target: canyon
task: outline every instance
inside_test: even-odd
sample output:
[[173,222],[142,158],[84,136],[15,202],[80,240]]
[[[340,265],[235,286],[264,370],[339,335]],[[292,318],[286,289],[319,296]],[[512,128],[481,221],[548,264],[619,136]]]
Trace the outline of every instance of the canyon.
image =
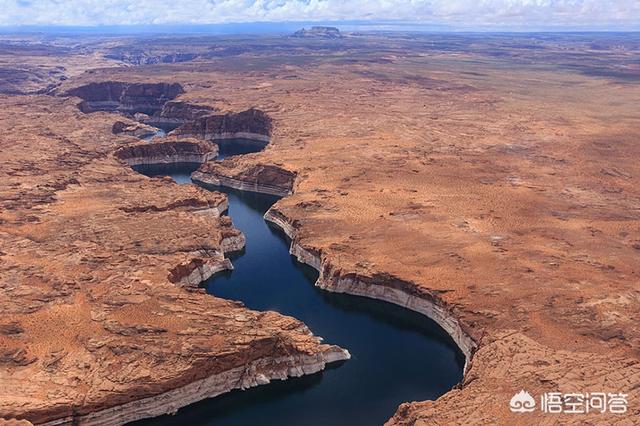
[[[637,315],[640,230],[637,156],[640,119],[632,110],[638,98],[637,48],[603,34],[597,58],[579,35],[527,40],[538,47],[525,50],[517,37],[348,35],[338,40],[263,39],[248,47],[235,40],[208,40],[235,54],[134,68],[92,66],[60,82],[46,95],[2,95],[0,116],[8,131],[2,140],[0,204],[1,307],[0,417],[26,419],[33,423],[68,422],[117,424],[173,411],[196,400],[286,377],[318,372],[328,363],[349,359],[348,349],[321,342],[301,321],[270,311],[260,312],[206,293],[197,285],[214,274],[233,267],[228,255],[241,249],[245,241],[228,216],[226,195],[135,173],[129,166],[192,163],[194,182],[282,196],[264,216],[291,238],[290,253],[319,272],[319,288],[388,301],[423,314],[440,324],[467,358],[463,380],[436,400],[403,403],[387,425],[490,423],[630,424],[640,414]],[[538,412],[517,415],[509,411],[509,399],[522,388],[539,397],[544,392],[624,392],[630,401],[626,415],[591,413],[582,417]],[[263,150],[213,161],[220,141],[246,140]],[[144,143],[137,138],[156,124],[170,134]]]
[[[148,179],[128,168],[128,164],[168,157],[179,162],[195,152],[200,157],[215,153],[215,148],[198,141],[154,142],[143,146],[131,136],[123,147],[111,132],[113,117],[109,114],[87,115],[79,111],[76,103],[65,98],[31,97],[26,104],[23,99],[5,98],[3,119],[16,139],[3,138],[3,160],[2,235],[2,363],[0,409],[3,417],[27,419],[35,424],[117,424],[169,412],[191,402],[234,389],[264,384],[271,380],[316,372],[328,362],[349,358],[345,350],[321,343],[301,322],[270,312],[252,312],[238,304],[205,295],[196,287],[214,273],[233,267],[224,254],[242,249],[244,238],[221,213],[227,209],[226,196],[192,187],[177,191],[170,179]],[[24,163],[17,152],[33,142],[32,161]],[[26,251],[41,260],[21,256]],[[159,239],[155,230],[161,229],[165,239]]]
[[[312,285],[317,274],[304,264],[291,259],[287,235],[275,228],[262,217],[279,197],[268,194],[214,187],[228,195],[229,216],[246,237],[246,250],[231,257],[235,271],[213,277],[202,284],[209,294],[229,300],[237,300],[258,311],[273,310],[300,319],[315,333],[324,337],[326,341],[349,349],[351,356],[348,362],[334,365],[321,373],[249,391],[233,392],[218,399],[204,401],[179,411],[174,415],[143,421],[139,425],[158,425],[180,423],[242,425],[258,423],[267,424],[296,424],[303,419],[306,425],[341,424],[380,424],[391,416],[400,402],[415,399],[434,399],[458,383],[462,375],[464,356],[445,332],[435,323],[424,316],[402,307],[345,294],[331,294]],[[191,182],[186,171],[173,172],[169,173],[176,182],[187,184]],[[411,353],[397,351],[397,347],[411,347]],[[368,408],[364,413],[361,408],[368,404]],[[383,388],[377,385],[382,382],[387,383]]]

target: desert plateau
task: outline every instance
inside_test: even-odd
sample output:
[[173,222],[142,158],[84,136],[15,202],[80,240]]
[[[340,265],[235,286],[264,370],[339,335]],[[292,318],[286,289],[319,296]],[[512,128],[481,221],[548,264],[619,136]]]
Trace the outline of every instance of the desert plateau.
[[[640,418],[640,32],[475,32],[351,31],[316,25],[283,34],[73,34],[40,32],[0,33],[0,419],[0,424],[33,425],[207,424],[364,425],[635,425]],[[576,415],[567,399],[556,412],[551,397],[602,394],[609,406],[591,405]]]

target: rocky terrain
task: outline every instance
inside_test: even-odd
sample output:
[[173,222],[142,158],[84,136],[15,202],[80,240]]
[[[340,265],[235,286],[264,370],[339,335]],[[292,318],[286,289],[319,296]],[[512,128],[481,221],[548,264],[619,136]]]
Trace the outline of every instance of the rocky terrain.
[[192,174],[192,178],[196,183],[208,186],[223,186],[243,190],[280,196],[291,195],[295,180],[295,174],[289,171],[283,169],[275,165],[267,164],[261,164],[247,168],[241,168],[237,174],[233,173],[231,168],[237,163],[234,158],[222,163],[214,162],[206,163],[198,170]]
[[77,97],[83,99],[79,106],[80,110],[85,113],[100,111],[114,111],[131,114],[137,113],[152,114],[161,111],[166,102],[173,99],[184,91],[181,85],[177,83],[170,84],[162,83],[132,84],[116,81],[91,83],[66,91],[61,95]]
[[[73,94],[114,81],[135,89],[135,96],[85,93],[84,99],[128,114],[153,104],[151,116],[164,109],[161,101],[140,100],[146,86],[164,100],[209,107],[213,112],[184,123],[172,135],[205,140],[242,135],[264,136],[270,145],[262,152],[205,164],[193,176],[201,182],[287,195],[266,215],[292,238],[292,254],[320,270],[318,285],[327,290],[361,294],[397,303],[434,317],[468,355],[464,382],[437,400],[402,404],[388,425],[463,424],[634,424],[640,413],[640,379],[638,314],[640,249],[639,117],[634,108],[640,98],[637,45],[608,34],[590,42],[581,36],[533,37],[417,36],[357,36],[329,53],[312,42],[304,51],[300,39],[291,39],[290,51],[269,39],[261,49],[225,42],[226,57],[156,66],[98,69],[61,83],[56,93]],[[111,113],[81,114],[74,99],[17,96],[3,98],[2,122],[11,124],[2,144],[1,305],[10,314],[3,319],[0,413],[36,421],[83,415],[127,403],[132,394],[145,398],[139,405],[145,413],[158,414],[157,395],[177,389],[184,402],[195,400],[189,384],[249,367],[248,384],[290,374],[317,370],[323,363],[346,356],[337,348],[320,344],[296,320],[269,313],[258,313],[187,289],[210,272],[226,266],[222,252],[240,245],[229,221],[218,217],[224,197],[188,186],[177,189],[166,179],[146,179],[128,170],[111,154],[117,149]],[[543,392],[622,392],[629,402],[627,414],[510,413],[509,400],[523,388],[539,399]],[[227,389],[209,382],[207,396]],[[114,366],[126,359],[126,372]],[[109,419],[126,419],[108,411]]]
[[150,142],[141,142],[132,144],[117,148],[114,153],[114,156],[130,166],[176,164],[193,163],[202,164],[214,159],[217,155],[218,149],[214,144],[195,139],[189,139],[170,137],[156,138]]
[[125,120],[119,120],[113,123],[112,130],[113,135],[126,135],[133,136],[137,138],[146,140],[150,139],[156,135],[158,131],[158,128],[138,122],[131,120],[123,121]]
[[93,68],[106,67],[118,65],[113,61],[108,59],[98,52],[93,38],[88,36],[80,38],[73,35],[54,37],[34,33],[17,35],[5,34],[0,34],[0,93],[7,94],[31,94],[46,93],[52,90],[69,78],[80,74]]
[[245,388],[278,379],[319,371],[328,362],[343,359],[348,355],[340,348],[321,344],[300,321],[271,312],[251,312],[237,303],[216,299],[199,291],[196,286],[215,272],[233,267],[223,254],[243,248],[244,238],[220,212],[226,210],[226,196],[190,185],[179,187],[168,178],[150,179],[136,173],[123,164],[162,157],[215,154],[215,146],[199,141],[162,139],[144,144],[129,136],[114,136],[111,131],[115,117],[107,113],[83,114],[77,107],[77,98],[31,97],[1,97],[0,120],[7,130],[1,141],[0,240],[0,302],[3,313],[0,323],[0,417],[26,419],[34,423],[54,421],[87,424],[115,424],[174,411],[181,406],[237,388]]
[[196,105],[178,101],[168,101],[163,104],[162,110],[156,112],[150,117],[144,120],[146,124],[165,129],[172,130],[184,124],[192,122],[199,118],[213,113],[215,109],[206,105]]
[[192,136],[207,140],[234,139],[239,138],[252,139],[268,142],[272,129],[272,125],[270,117],[259,109],[250,108],[244,111],[204,115],[197,118],[182,125],[172,133],[177,136]]

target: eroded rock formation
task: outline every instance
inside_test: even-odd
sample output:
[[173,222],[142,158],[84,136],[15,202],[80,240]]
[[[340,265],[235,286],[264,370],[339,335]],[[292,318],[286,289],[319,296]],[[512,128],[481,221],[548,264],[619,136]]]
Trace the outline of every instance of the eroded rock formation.
[[112,127],[112,133],[116,135],[124,135],[133,136],[137,138],[143,139],[147,139],[153,137],[157,132],[157,128],[142,123],[134,122],[116,121]]
[[162,109],[166,102],[173,99],[184,92],[182,85],[175,83],[128,83],[116,81],[101,82],[91,83],[73,88],[62,94],[66,96],[76,96],[84,100],[79,105],[80,110],[86,113],[98,111],[117,111],[130,114],[141,112],[147,114],[152,114]]
[[272,131],[272,120],[268,115],[259,109],[252,108],[245,111],[235,113],[217,114],[207,115],[185,124],[178,128],[172,133],[178,136],[193,136],[208,140],[225,139],[253,139],[268,142]]
[[[640,253],[638,118],[633,109],[639,96],[638,69],[632,62],[638,56],[637,37],[601,35],[597,55],[574,35],[535,38],[535,49],[514,46],[514,36],[415,36],[389,39],[362,35],[331,44],[330,55],[316,43],[283,37],[279,44],[230,40],[205,64],[118,70],[97,70],[62,86],[85,84],[98,80],[145,82],[151,77],[180,78],[190,89],[180,100],[236,112],[253,106],[268,112],[274,123],[272,148],[247,157],[235,168],[214,170],[221,176],[236,176],[257,166],[274,165],[296,173],[295,193],[276,204],[283,226],[295,229],[295,255],[321,268],[324,261],[339,290],[374,288],[368,295],[386,294],[369,278],[414,287],[454,319],[478,346],[461,385],[436,400],[402,404],[389,425],[560,423],[629,424],[639,417],[640,331],[637,326]],[[236,341],[225,340],[225,333],[242,332],[239,318],[218,314],[232,310],[188,293],[178,293],[186,303],[176,302],[175,284],[168,282],[169,270],[193,257],[193,242],[182,251],[192,254],[183,258],[162,243],[166,239],[185,245],[202,231],[189,218],[176,230],[163,213],[126,223],[122,217],[80,222],[88,213],[99,218],[116,189],[140,184],[126,172],[117,183],[99,187],[114,170],[104,162],[82,163],[107,143],[95,135],[108,133],[112,123],[102,123],[104,133],[83,133],[82,126],[55,133],[40,125],[58,105],[25,96],[15,105],[3,99],[2,121],[17,138],[3,140],[2,199],[2,304],[11,312],[1,342],[13,342],[3,358],[11,365],[2,371],[21,372],[0,389],[27,395],[22,410],[76,395],[77,384],[53,385],[47,366],[89,383],[89,401],[127,394],[126,376],[112,362],[116,353],[124,353],[136,380],[167,383],[157,376],[175,361],[182,372],[196,348],[216,340],[233,351],[248,353],[246,333]],[[89,330],[112,339],[101,318],[103,300],[122,302],[116,291],[135,294],[144,283],[164,293],[107,313],[118,320],[138,314],[136,324],[148,324],[147,312],[160,312],[158,322],[178,311],[181,328],[212,334],[201,340],[182,337],[175,329],[156,341],[149,330],[145,338],[119,337],[102,359],[77,348],[75,320]],[[509,411],[509,399],[523,388],[538,398],[545,392],[622,392],[628,394],[629,410],[625,415],[591,413],[587,415],[515,414]],[[140,235],[153,235],[166,225],[172,233],[150,239],[113,234],[112,229],[144,227]],[[50,334],[63,336],[73,350],[58,363]],[[213,119],[211,132],[202,117],[191,136],[214,137],[222,118]],[[140,353],[147,344],[169,359],[158,367]],[[74,310],[97,299],[98,320],[90,321],[86,310]],[[157,185],[144,196],[165,192],[163,180],[145,180],[144,185]],[[253,319],[245,322],[275,335],[279,331]],[[71,244],[87,255],[79,258],[60,248]],[[0,400],[13,409],[18,405],[12,392]],[[31,125],[24,124],[20,115],[7,117],[7,108],[17,108]],[[102,360],[116,372],[90,370]],[[47,157],[41,148],[50,144],[59,148]],[[12,317],[18,308],[29,321]],[[29,112],[38,103],[49,107]],[[36,326],[45,320],[51,330]],[[100,199],[98,212],[89,209]]]
[[167,165],[185,163],[202,164],[216,157],[218,150],[217,146],[212,143],[191,138],[160,137],[148,142],[142,142],[121,147],[114,152],[115,156],[130,166],[153,165]]
[[262,164],[247,168],[243,168],[241,164],[242,159],[232,157],[221,162],[209,163],[204,164],[197,171],[192,174],[193,181],[206,186],[223,186],[237,189],[281,196],[285,196],[291,194],[295,181],[296,174],[277,165],[271,164]]
[[157,127],[169,130],[172,130],[184,124],[195,120],[206,115],[211,114],[217,110],[211,106],[193,104],[181,101],[168,101],[163,106],[161,110],[145,120],[145,123]]
[[[244,244],[243,236],[221,212],[226,209],[226,196],[190,185],[177,186],[170,178],[146,178],[122,164],[113,154],[121,141],[111,133],[114,117],[110,114],[82,114],[72,99],[40,96],[27,98],[1,97],[0,121],[7,124],[6,134],[0,142],[0,307],[0,415],[5,418],[25,419],[35,423],[116,425],[146,417],[170,413],[187,404],[228,391],[319,371],[329,362],[345,359],[350,355],[338,347],[322,343],[300,321],[271,312],[252,312],[238,303],[217,299],[196,287],[218,270],[231,267],[224,253],[240,249]],[[136,145],[116,151],[126,161],[171,146],[151,143],[147,149]],[[203,141],[177,141],[203,153]]]
[[275,225],[285,233],[291,242],[290,253],[296,257],[299,262],[309,265],[320,272],[316,285],[324,290],[367,297],[392,303],[420,313],[432,319],[442,327],[452,338],[465,356],[466,361],[465,370],[477,346],[476,342],[464,325],[458,321],[455,314],[450,307],[446,305],[438,295],[423,288],[394,276],[372,270],[356,272],[342,270],[332,264],[330,259],[320,250],[310,247],[304,247],[297,236],[298,232],[292,220],[288,218],[275,207],[271,207],[265,215],[265,220]]

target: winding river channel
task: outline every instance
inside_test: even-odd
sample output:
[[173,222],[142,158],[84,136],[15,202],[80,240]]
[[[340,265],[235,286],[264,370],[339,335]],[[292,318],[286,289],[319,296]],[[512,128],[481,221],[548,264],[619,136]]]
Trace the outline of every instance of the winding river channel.
[[[218,297],[242,301],[248,308],[256,310],[273,310],[302,320],[315,334],[323,337],[327,343],[336,344],[351,351],[352,359],[341,363],[329,365],[325,371],[313,375],[281,381],[243,391],[239,390],[183,408],[177,414],[138,422],[147,425],[171,425],[175,424],[241,426],[256,425],[380,425],[392,416],[401,402],[435,399],[448,391],[462,379],[464,357],[448,334],[434,322],[425,316],[389,303],[351,295],[331,293],[313,286],[318,274],[314,269],[299,263],[289,253],[289,242],[283,233],[267,224],[262,217],[278,197],[221,188],[229,197],[229,213],[234,223],[246,236],[246,251],[231,258],[235,268],[232,272],[214,276],[205,283],[208,292]],[[154,174],[169,174],[179,184],[190,184],[190,170],[184,169],[180,171],[155,170]]]

